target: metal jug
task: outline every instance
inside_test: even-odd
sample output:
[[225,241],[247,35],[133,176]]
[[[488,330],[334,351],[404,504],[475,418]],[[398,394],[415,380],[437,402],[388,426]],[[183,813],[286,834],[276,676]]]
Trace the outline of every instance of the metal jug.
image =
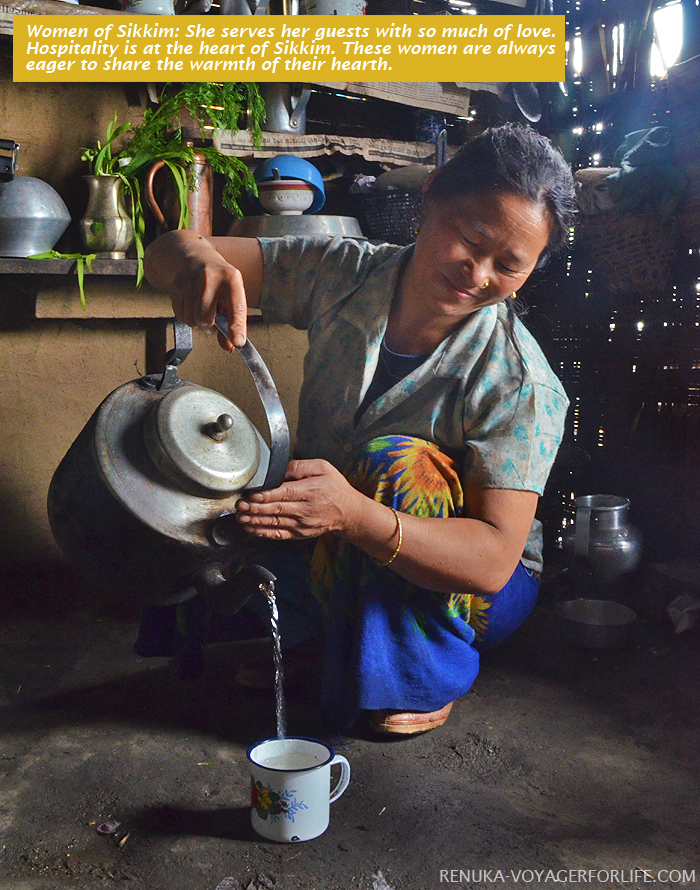
[[579,560],[585,561],[595,571],[590,583],[600,588],[609,585],[621,576],[634,570],[640,562],[642,550],[642,535],[628,520],[629,500],[625,497],[610,495],[588,495],[575,498],[576,513],[573,528],[563,536],[563,549]]
[[[212,168],[208,160],[202,153],[195,151],[192,173],[192,187],[188,193],[187,202],[189,220],[188,229],[206,237],[212,236],[214,192]],[[160,226],[167,231],[178,229],[180,209],[172,179],[168,184],[169,187],[161,200],[164,207],[160,206],[154,193],[154,179],[158,171],[164,167],[166,162],[160,159],[151,168],[146,178],[145,189],[147,202]]]
[[306,108],[310,98],[311,92],[309,88],[302,88],[300,92],[295,91],[295,85],[291,83],[268,82],[259,84],[260,93],[265,103],[266,119],[262,126],[263,130],[269,132],[295,133],[301,135],[305,134],[306,126]]
[[[68,561],[105,589],[145,604],[175,603],[223,583],[228,567],[241,558],[245,534],[230,519],[241,492],[276,487],[283,481],[289,457],[289,428],[275,385],[263,361],[249,341],[238,350],[252,376],[265,410],[270,436],[270,448],[243,412],[225,396],[181,379],[177,369],[192,349],[192,331],[176,322],[175,348],[166,356],[165,372],[130,381],[113,391],[98,408],[55,471],[48,493],[48,515],[55,539]],[[218,314],[217,327],[228,332],[227,320]]]

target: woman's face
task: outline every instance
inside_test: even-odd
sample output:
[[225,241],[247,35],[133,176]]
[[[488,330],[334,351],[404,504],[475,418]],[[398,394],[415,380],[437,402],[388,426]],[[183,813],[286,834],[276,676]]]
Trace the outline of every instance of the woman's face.
[[446,201],[426,198],[426,213],[409,266],[412,293],[419,294],[433,313],[462,318],[483,307],[500,302],[518,290],[530,275],[547,244],[551,230],[551,221],[546,208],[525,197],[510,192],[500,191],[457,196]]

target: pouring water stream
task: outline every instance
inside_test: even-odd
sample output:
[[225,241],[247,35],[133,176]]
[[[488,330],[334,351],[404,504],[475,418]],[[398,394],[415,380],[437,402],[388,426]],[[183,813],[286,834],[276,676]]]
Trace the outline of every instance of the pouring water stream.
[[274,586],[274,580],[269,580],[259,586],[267,598],[270,606],[274,664],[275,668],[275,690],[277,737],[283,739],[286,735],[286,715],[285,711],[283,661],[281,647],[281,639],[279,629],[279,615]]

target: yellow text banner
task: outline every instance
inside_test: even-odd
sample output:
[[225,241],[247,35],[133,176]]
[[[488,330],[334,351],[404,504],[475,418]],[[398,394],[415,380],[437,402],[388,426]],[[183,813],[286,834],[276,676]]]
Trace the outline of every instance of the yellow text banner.
[[15,82],[211,81],[425,82],[548,82],[565,80],[564,16],[275,16],[253,17],[227,16],[125,16],[21,15],[13,17],[13,76]]

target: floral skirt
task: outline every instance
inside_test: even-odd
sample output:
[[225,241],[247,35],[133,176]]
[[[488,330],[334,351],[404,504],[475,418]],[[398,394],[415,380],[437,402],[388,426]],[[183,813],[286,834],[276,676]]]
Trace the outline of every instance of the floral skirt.
[[[521,625],[536,603],[539,586],[537,576],[519,563],[509,582],[498,593],[488,596],[438,593],[405,581],[389,567],[382,567],[356,547],[330,535],[317,543],[311,562],[311,587],[324,612],[327,639],[321,700],[327,717],[339,730],[352,724],[362,709],[436,710],[469,690],[479,670],[479,651],[500,641]],[[366,495],[403,513],[427,517],[454,517],[463,515],[463,493],[457,464],[432,443],[407,436],[387,436],[370,441],[345,473],[351,484]]]

